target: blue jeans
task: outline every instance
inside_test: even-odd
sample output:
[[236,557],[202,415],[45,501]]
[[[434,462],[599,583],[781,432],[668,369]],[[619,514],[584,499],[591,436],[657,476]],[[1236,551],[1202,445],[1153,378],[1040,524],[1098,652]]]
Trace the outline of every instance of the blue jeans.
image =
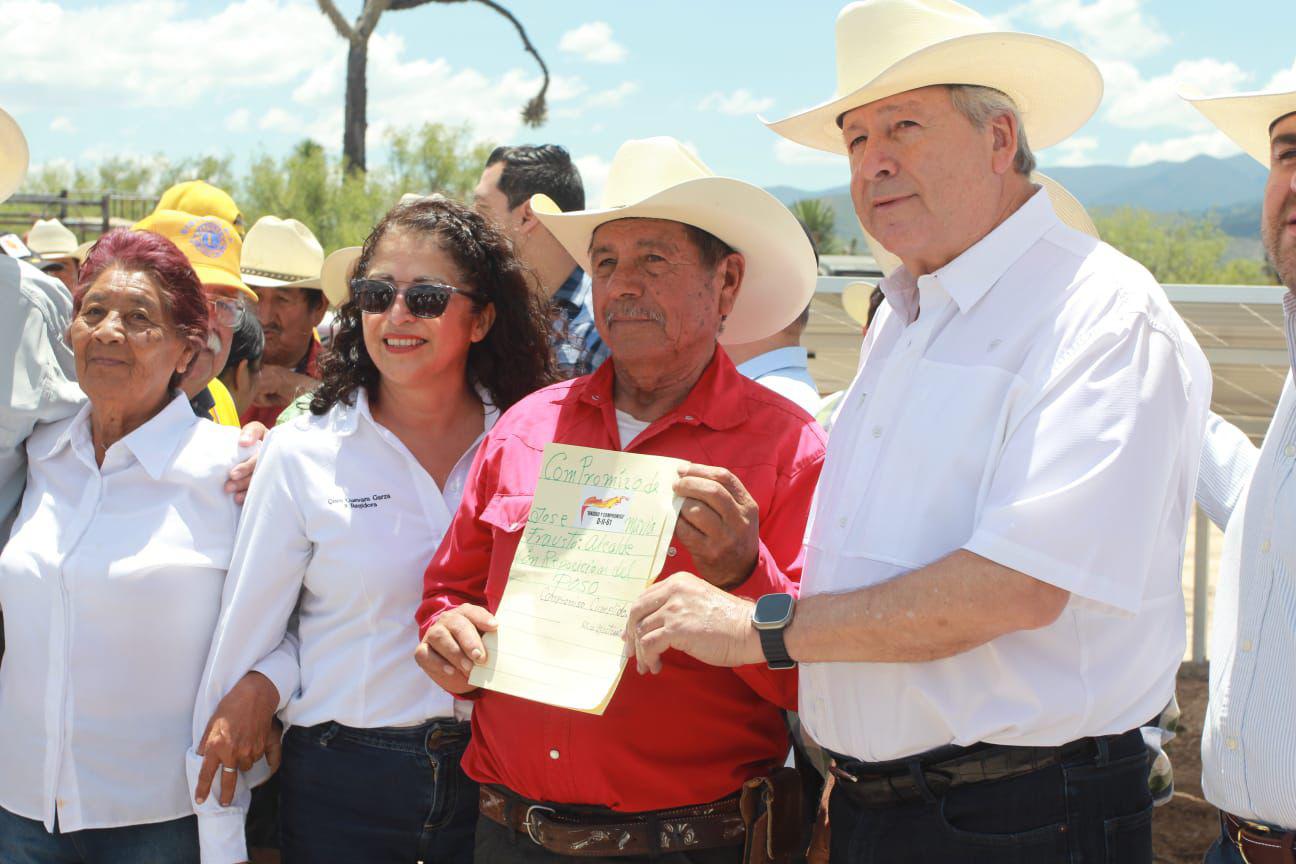
[[199,848],[196,818],[191,816],[171,821],[101,829],[88,829],[65,833],[47,831],[42,822],[25,818],[0,808],[0,861],[4,864],[199,864]]
[[1114,739],[1102,739],[1096,756],[1083,757],[1002,780],[955,786],[938,795],[925,788],[925,800],[882,807],[865,807],[850,799],[840,784],[830,798],[831,858],[832,864],[906,864],[910,862],[978,864],[1152,864],[1152,801],[1148,784],[1149,754],[1137,730]]
[[438,718],[419,727],[359,729],[333,723],[291,728],[285,736],[281,769],[280,812],[281,846],[284,864],[385,864],[408,864],[419,861],[429,864],[471,863],[478,810],[478,785],[461,772],[460,762],[469,738],[469,724]]

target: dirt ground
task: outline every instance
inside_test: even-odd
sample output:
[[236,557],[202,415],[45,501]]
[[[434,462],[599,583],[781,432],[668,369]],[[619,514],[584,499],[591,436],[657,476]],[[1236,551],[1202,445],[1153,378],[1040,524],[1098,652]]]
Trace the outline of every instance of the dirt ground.
[[1200,775],[1200,739],[1207,701],[1207,672],[1205,664],[1184,663],[1178,681],[1178,698],[1181,710],[1181,728],[1177,738],[1167,746],[1174,769],[1175,795],[1172,801],[1156,810],[1153,823],[1154,845],[1154,860],[1160,864],[1199,864],[1219,830],[1217,811],[1201,798]]

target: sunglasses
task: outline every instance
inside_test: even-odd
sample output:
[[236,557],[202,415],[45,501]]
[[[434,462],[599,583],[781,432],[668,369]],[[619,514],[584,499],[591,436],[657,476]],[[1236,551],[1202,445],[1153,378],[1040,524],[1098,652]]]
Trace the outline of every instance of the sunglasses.
[[361,311],[370,314],[383,314],[390,308],[398,295],[403,297],[406,308],[414,317],[431,319],[439,317],[444,313],[453,294],[458,294],[478,303],[490,302],[486,296],[478,292],[442,284],[428,283],[414,283],[401,290],[390,281],[357,277],[350,282],[352,296]]
[[245,307],[241,300],[224,297],[209,297],[207,302],[211,311],[211,316],[214,323],[227,327],[237,327],[242,323]]

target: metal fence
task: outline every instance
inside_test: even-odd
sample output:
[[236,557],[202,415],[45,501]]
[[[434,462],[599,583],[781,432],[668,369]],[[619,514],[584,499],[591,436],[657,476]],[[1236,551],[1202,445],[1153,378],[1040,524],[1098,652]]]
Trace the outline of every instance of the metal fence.
[[14,233],[23,234],[39,219],[56,218],[76,234],[81,241],[93,240],[113,227],[130,227],[153,211],[157,199],[151,196],[127,195],[111,192],[72,192],[64,190],[57,194],[21,194],[12,196],[0,208],[0,233]]

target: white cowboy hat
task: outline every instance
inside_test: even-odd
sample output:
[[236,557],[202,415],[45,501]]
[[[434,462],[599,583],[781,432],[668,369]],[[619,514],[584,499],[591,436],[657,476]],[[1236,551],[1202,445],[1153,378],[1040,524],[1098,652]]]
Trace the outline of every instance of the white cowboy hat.
[[844,7],[836,21],[837,90],[834,98],[813,108],[767,125],[781,136],[813,148],[836,153],[847,153],[838,122],[843,113],[889,96],[927,86],[959,84],[989,87],[1011,96],[1020,113],[1022,125],[1034,147],[1042,148],[1058,143],[1080,128],[1100,106],[1104,84],[1097,66],[1083,54],[1065,43],[1035,35],[1001,30],[980,14],[952,0],[863,0]]
[[1237,145],[1267,168],[1271,165],[1271,130],[1276,121],[1289,114],[1296,113],[1296,90],[1280,91],[1261,91],[1209,97],[1186,90],[1179,94]]
[[356,263],[359,259],[362,251],[362,246],[353,246],[339,249],[327,256],[321,268],[320,287],[331,306],[340,307],[350,299],[350,281]]
[[736,303],[719,337],[721,344],[743,343],[767,337],[791,323],[811,301],[817,276],[814,250],[794,215],[768,192],[741,181],[718,176],[674,138],[658,137],[628,141],[619,148],[610,166],[601,208],[565,213],[546,195],[534,195],[530,203],[537,217],[586,272],[590,272],[588,249],[595,229],[606,222],[630,218],[650,218],[680,222],[705,230],[744,255],[747,264]]
[[6,200],[21,184],[26,175],[29,159],[29,152],[26,140],[16,121],[2,109],[0,109],[0,202]]
[[320,288],[320,274],[324,259],[323,248],[310,229],[298,220],[266,216],[258,220],[247,233],[243,242],[240,269],[244,281],[248,286],[264,288]]
[[[1032,173],[1031,180],[1045,189],[1048,194],[1052,206],[1060,221],[1074,229],[1099,239],[1099,232],[1084,206],[1064,187],[1054,179],[1036,170]],[[865,230],[864,237],[872,255],[884,275],[889,275],[901,266],[901,260],[884,247]]]
[[58,259],[75,258],[78,247],[78,241],[74,233],[57,219],[36,220],[28,234],[27,245],[32,251],[45,259]]

